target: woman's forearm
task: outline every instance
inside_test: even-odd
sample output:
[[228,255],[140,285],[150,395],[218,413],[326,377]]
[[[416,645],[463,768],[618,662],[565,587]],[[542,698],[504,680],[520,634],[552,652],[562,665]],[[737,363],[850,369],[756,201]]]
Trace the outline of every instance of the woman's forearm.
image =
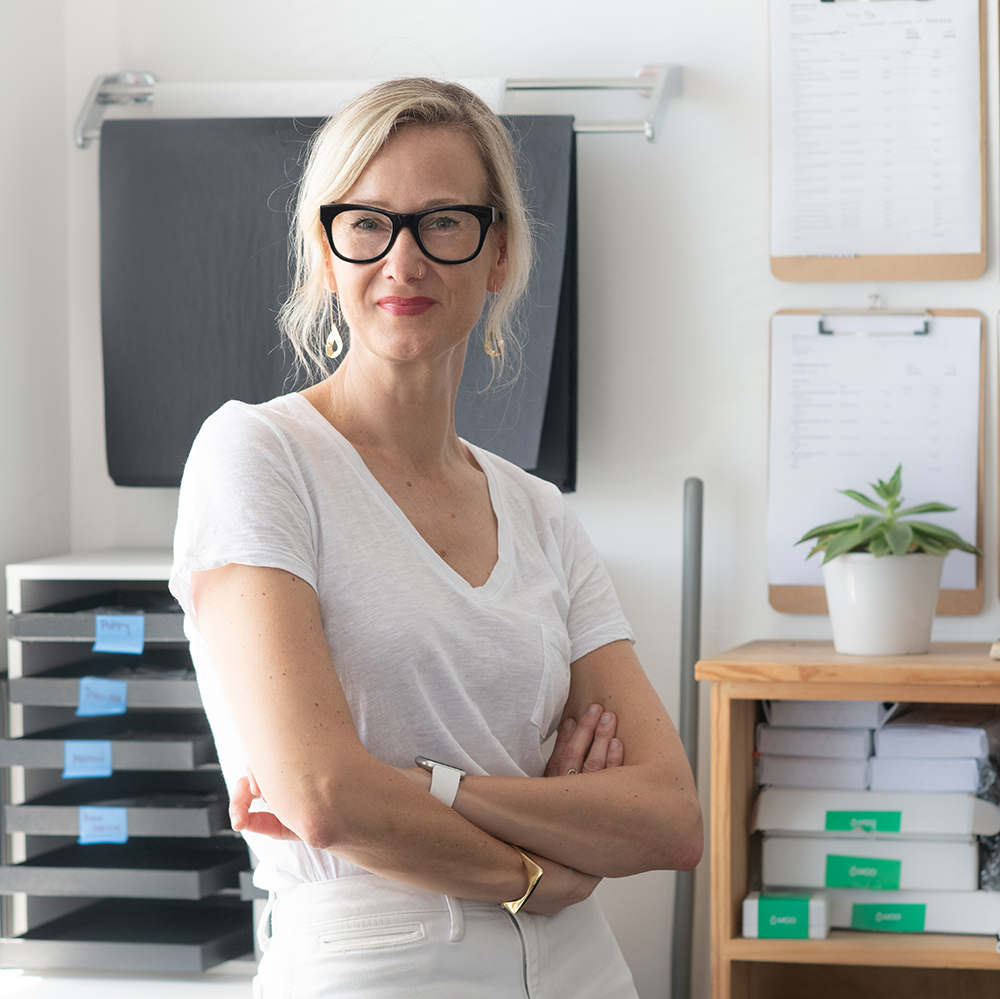
[[702,848],[702,817],[692,783],[653,772],[650,767],[626,766],[596,772],[548,778],[502,777],[466,777],[452,807],[482,830],[587,873],[602,877],[619,877],[654,869],[691,869],[700,859]]

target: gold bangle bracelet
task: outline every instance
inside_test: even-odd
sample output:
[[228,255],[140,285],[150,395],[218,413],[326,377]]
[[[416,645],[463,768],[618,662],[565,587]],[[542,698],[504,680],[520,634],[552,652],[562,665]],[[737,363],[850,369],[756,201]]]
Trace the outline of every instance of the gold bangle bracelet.
[[529,898],[537,886],[544,872],[542,868],[529,857],[519,848],[512,844],[508,844],[518,852],[527,871],[529,878],[529,882],[527,890],[523,896],[517,900],[501,903],[502,907],[512,914],[516,914]]

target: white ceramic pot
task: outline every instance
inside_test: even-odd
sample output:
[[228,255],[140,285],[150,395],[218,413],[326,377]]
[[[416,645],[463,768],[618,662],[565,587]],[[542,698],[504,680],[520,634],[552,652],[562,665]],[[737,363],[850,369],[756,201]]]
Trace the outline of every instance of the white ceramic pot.
[[884,655],[926,653],[929,649],[933,619],[937,602],[944,557],[918,553],[896,556],[890,555],[877,558],[869,553],[846,553],[823,565],[824,583],[833,632],[835,650],[840,653],[863,655]]

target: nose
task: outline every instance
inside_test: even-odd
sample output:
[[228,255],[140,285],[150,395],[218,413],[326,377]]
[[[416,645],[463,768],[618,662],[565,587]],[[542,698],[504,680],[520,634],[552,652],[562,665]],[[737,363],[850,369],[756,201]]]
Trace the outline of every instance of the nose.
[[383,276],[400,284],[409,284],[412,280],[422,278],[426,270],[426,259],[409,228],[403,227],[388,253],[383,259]]

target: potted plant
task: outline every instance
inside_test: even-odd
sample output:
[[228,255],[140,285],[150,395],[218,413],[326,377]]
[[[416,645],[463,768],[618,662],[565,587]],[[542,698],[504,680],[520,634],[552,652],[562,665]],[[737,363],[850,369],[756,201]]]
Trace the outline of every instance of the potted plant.
[[815,542],[807,558],[822,551],[824,582],[836,652],[871,656],[928,652],[944,559],[952,548],[982,556],[981,551],[954,532],[933,523],[905,518],[920,514],[954,511],[954,507],[935,501],[901,509],[901,464],[888,481],[871,484],[878,500],[852,489],[839,490],[870,510],[852,518],[821,525],[806,533],[797,544]]

